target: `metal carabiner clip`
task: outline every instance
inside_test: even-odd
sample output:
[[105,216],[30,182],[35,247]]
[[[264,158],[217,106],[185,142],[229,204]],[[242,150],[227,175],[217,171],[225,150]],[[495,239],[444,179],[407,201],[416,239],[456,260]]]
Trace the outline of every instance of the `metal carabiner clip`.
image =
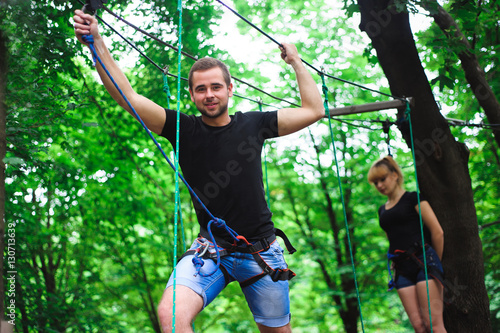
[[[209,240],[206,240],[202,243],[203,249],[198,255],[198,257],[203,257],[207,251],[210,245],[211,244],[207,241]],[[200,250],[200,248],[197,249]]]

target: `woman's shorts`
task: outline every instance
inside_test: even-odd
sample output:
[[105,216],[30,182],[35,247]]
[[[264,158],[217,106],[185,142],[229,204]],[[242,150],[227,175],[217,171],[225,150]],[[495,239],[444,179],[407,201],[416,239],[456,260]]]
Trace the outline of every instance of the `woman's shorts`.
[[[395,269],[396,273],[395,286],[398,289],[415,285],[419,282],[427,280],[424,268],[419,266],[412,258],[407,258],[406,260],[397,263]],[[426,256],[427,272],[428,279],[438,279],[430,272],[436,271],[443,276],[443,270],[441,262],[437,254],[433,248],[429,246],[426,246],[425,251]],[[422,264],[424,263],[423,252],[416,256]]]

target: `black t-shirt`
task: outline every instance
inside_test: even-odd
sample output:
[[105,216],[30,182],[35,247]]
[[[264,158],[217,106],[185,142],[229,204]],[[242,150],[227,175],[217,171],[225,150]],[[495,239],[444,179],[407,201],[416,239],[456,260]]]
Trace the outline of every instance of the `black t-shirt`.
[[[231,116],[231,121],[228,125],[217,127],[207,126],[199,116],[191,116],[180,113],[179,156],[179,163],[184,177],[211,214],[224,220],[229,227],[252,242],[271,235],[275,232],[272,217],[265,199],[261,161],[261,153],[263,144],[266,139],[278,136],[277,121],[277,112],[258,112],[239,112]],[[175,149],[177,111],[166,110],[166,122],[160,135],[167,138]],[[210,217],[196,199],[192,195],[192,199],[203,236],[208,237],[206,230]],[[210,228],[216,237],[232,242],[232,238],[222,229],[214,226]]]
[[[415,243],[421,244],[422,241],[419,215],[415,209],[415,207],[418,203],[417,192],[405,192],[396,205],[390,209],[386,209],[384,204],[379,209],[379,220],[381,228],[387,233],[390,246],[388,251],[393,254],[396,249],[405,250],[415,245]],[[423,224],[424,236],[425,243],[430,243],[430,233],[427,227]],[[425,199],[421,198],[421,201],[426,201]]]

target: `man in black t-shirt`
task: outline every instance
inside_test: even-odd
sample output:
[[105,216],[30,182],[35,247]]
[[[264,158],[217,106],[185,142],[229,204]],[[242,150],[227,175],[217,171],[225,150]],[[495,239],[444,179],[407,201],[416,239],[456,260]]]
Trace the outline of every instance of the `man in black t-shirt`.
[[[229,99],[233,94],[233,87],[227,67],[221,62],[211,58],[200,59],[193,66],[189,75],[189,91],[193,102],[202,115],[197,117],[180,114],[180,137],[179,160],[184,176],[197,195],[212,214],[225,221],[228,226],[252,244],[267,244],[256,254],[230,251],[220,259],[220,266],[211,260],[205,260],[203,267],[196,269],[192,255],[182,258],[177,265],[176,281],[171,277],[158,308],[159,317],[164,332],[172,329],[173,289],[176,284],[175,327],[181,332],[192,332],[191,324],[199,312],[212,301],[229,282],[239,281],[260,332],[291,332],[288,287],[288,280],[276,278],[276,274],[287,269],[280,246],[275,240],[273,223],[264,196],[260,155],[263,143],[267,139],[293,133],[314,123],[325,115],[321,97],[315,82],[304,66],[294,45],[283,43],[280,47],[282,59],[294,69],[302,103],[300,108],[284,108],[274,112],[253,112],[229,114],[228,109]],[[176,132],[175,113],[136,93],[113,59],[99,34],[95,18],[77,10],[74,17],[76,37],[83,43],[82,35],[92,35],[96,52],[132,107],[151,131],[167,138],[175,148]],[[208,230],[209,215],[194,197],[194,203],[200,225],[200,236],[192,245],[193,252],[213,252],[216,246],[223,246],[231,241],[231,237],[222,230]],[[102,67],[97,63],[97,70],[108,92],[122,107],[132,114],[132,110],[115,87]],[[211,233],[215,236],[217,245],[209,242]]]

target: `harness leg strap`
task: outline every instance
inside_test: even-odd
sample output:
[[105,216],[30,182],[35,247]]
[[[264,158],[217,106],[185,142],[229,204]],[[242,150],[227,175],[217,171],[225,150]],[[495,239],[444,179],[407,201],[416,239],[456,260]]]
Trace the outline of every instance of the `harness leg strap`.
[[296,275],[292,270],[288,269],[274,269],[269,266],[262,258],[259,253],[254,253],[253,256],[259,266],[263,269],[262,273],[255,276],[240,283],[240,286],[243,288],[252,284],[259,280],[268,274],[274,282],[280,281],[284,281],[289,280],[296,276]]

